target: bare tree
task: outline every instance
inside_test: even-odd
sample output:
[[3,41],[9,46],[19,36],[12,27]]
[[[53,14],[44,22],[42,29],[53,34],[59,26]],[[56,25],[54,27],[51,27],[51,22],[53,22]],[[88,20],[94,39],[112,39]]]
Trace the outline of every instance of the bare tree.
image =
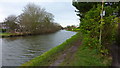
[[[17,23],[19,23],[20,28],[23,33],[29,33],[34,34],[45,33],[53,30],[53,32],[55,28],[56,30],[57,29],[53,23],[54,21],[54,15],[48,12],[43,8],[39,7],[39,6],[32,3],[27,4],[24,8],[23,13],[18,16],[17,19]],[[52,29],[53,27],[54,29]]]

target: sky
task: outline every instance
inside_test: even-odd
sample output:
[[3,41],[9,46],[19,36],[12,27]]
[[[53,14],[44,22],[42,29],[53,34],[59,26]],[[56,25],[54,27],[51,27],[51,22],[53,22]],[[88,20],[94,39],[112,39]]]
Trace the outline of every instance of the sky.
[[45,8],[47,12],[49,12],[53,14],[54,16],[54,22],[58,23],[64,27],[68,25],[79,25],[79,18],[76,14],[75,12],[75,8],[76,7],[72,6],[72,0],[0,0],[0,22],[3,22],[5,18],[9,16],[10,15],[15,15],[17,16],[21,14],[23,9],[24,9],[25,6],[29,3],[33,3],[40,6],[41,8]]

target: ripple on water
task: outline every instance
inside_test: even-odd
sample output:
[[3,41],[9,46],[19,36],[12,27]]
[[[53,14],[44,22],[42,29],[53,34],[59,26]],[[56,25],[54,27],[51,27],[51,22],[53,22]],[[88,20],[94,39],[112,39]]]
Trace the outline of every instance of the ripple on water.
[[30,50],[26,50],[31,53],[36,53],[38,51]]

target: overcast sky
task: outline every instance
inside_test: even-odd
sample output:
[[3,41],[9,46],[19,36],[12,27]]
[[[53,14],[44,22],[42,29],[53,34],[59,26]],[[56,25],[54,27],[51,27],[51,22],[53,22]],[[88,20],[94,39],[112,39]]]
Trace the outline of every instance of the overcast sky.
[[0,22],[3,22],[6,17],[13,14],[16,15],[16,16],[21,14],[23,9],[24,9],[25,6],[29,3],[33,3],[40,6],[41,7],[45,8],[46,10],[47,11],[51,13],[55,16],[54,19],[55,19],[54,21],[58,23],[64,27],[64,26],[71,25],[78,25],[79,23],[79,18],[80,17],[76,16],[75,9],[76,8],[72,6],[72,0],[0,0]]

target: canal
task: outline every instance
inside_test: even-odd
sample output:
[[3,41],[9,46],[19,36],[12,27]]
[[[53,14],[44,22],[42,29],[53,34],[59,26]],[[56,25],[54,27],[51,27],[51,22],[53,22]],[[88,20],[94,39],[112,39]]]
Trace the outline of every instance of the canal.
[[54,33],[41,35],[31,36],[18,37],[14,37],[2,38],[2,42],[1,42],[2,44],[0,46],[2,46],[2,66],[18,66],[40,55],[54,47],[62,43],[66,40],[72,36],[76,34],[76,32],[74,32],[63,30],[59,30],[61,31],[58,31]]

